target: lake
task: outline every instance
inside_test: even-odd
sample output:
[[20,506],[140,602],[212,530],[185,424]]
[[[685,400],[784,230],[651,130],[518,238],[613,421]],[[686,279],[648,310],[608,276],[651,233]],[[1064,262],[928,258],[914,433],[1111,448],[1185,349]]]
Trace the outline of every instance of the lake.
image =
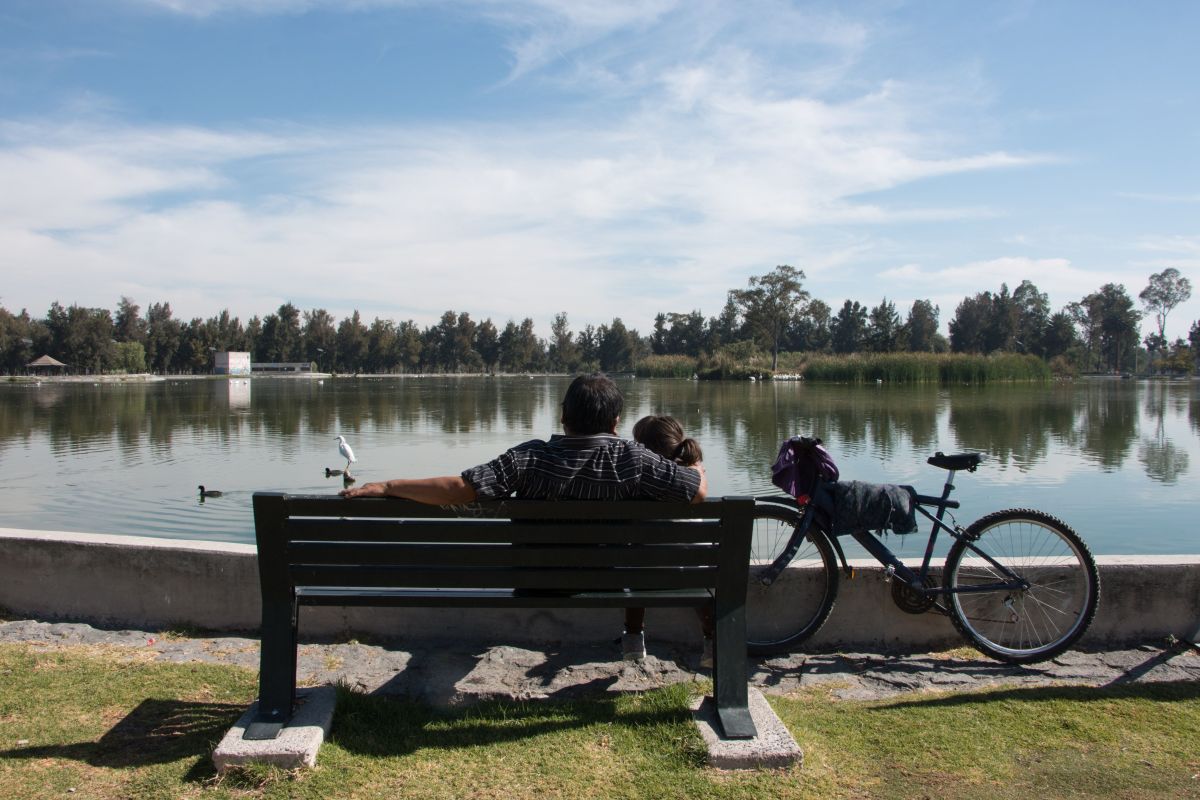
[[[256,489],[329,494],[341,489],[341,478],[326,478],[324,469],[342,467],[334,436],[345,435],[359,457],[353,472],[358,481],[451,474],[494,457],[512,444],[558,432],[559,405],[567,377],[378,377],[309,379],[256,377],[252,379],[173,379],[145,384],[0,383],[0,527],[253,542],[250,496]],[[924,464],[932,452],[982,451],[989,457],[976,474],[960,473],[956,481],[961,524],[1003,507],[1036,507],[1060,517],[1079,530],[1097,554],[1176,554],[1200,552],[1195,514],[1200,498],[1200,384],[1193,381],[1086,380],[1046,386],[851,386],[777,382],[707,382],[621,378],[626,404],[620,431],[627,436],[634,420],[647,413],[672,413],[704,447],[711,494],[776,494],[768,471],[782,440],[794,434],[815,434],[824,438],[845,479],[912,484],[928,495],[939,492],[945,473]],[[201,503],[198,484],[225,492]]]

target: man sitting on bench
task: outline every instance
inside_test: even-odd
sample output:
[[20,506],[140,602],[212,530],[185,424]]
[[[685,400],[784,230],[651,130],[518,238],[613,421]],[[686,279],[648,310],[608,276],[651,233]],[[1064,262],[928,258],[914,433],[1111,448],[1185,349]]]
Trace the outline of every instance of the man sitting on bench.
[[[490,462],[463,471],[459,476],[391,480],[369,483],[340,492],[345,497],[398,497],[436,505],[455,505],[514,496],[521,499],[582,500],[621,500],[638,499],[701,502],[707,494],[706,476],[701,462],[689,467],[663,457],[636,442],[616,436],[624,399],[614,381],[600,373],[575,378],[568,388],[562,403],[561,423],[565,434],[551,436],[550,441],[532,440],[513,447]],[[631,654],[644,657],[644,643],[640,643]],[[625,649],[631,649],[629,642],[622,642]]]

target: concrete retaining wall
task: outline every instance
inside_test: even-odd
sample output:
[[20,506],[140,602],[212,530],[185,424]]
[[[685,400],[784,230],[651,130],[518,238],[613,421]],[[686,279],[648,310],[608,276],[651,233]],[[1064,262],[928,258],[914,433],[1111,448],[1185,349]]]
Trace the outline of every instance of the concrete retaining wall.
[[[254,546],[138,537],[0,529],[0,606],[12,614],[46,620],[69,619],[109,627],[149,629],[187,627],[221,631],[252,631],[258,627],[260,611],[256,552]],[[301,630],[305,637],[341,637],[363,635],[409,638],[455,638],[522,643],[604,640],[620,633],[619,610],[510,610],[307,608],[302,611]],[[1101,608],[1083,643],[1107,645],[1161,638],[1169,634],[1194,639],[1200,626],[1200,556],[1122,556],[1098,558],[1102,587]],[[876,562],[859,562],[858,578],[843,581],[833,614],[812,645],[915,650],[962,644],[947,618],[935,614],[909,615],[896,608]],[[699,638],[697,619],[685,610],[649,610],[646,619],[650,638],[688,642]]]

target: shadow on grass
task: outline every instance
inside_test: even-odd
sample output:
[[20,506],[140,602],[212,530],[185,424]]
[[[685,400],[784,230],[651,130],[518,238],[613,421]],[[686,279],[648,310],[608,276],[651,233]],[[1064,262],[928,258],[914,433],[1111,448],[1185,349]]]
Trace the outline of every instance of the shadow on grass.
[[167,699],[147,699],[142,702],[98,740],[56,745],[29,746],[0,751],[0,759],[26,759],[57,758],[78,760],[97,767],[132,768],[168,763],[202,754],[189,771],[186,780],[202,779],[213,775],[210,750],[245,710],[243,705],[189,702]]
[[422,703],[393,696],[369,695],[339,687],[338,704],[333,726],[332,740],[349,752],[365,755],[384,756],[404,755],[423,748],[444,749],[468,748],[532,739],[544,735],[601,725],[645,732],[671,729],[690,720],[691,715],[682,693],[669,691],[651,693],[633,698],[611,697],[573,700],[543,699],[524,701],[500,700],[485,701],[459,710],[436,710]]
[[1139,699],[1164,702],[1174,702],[1200,699],[1200,683],[1192,681],[1172,681],[1166,682],[1127,684],[1110,684],[1102,687],[1090,686],[1050,686],[1028,687],[961,693],[932,698],[910,699],[886,703],[876,706],[873,710],[891,710],[909,708],[960,707],[1001,702],[1019,702],[1036,703],[1057,701],[1092,702],[1119,699]]

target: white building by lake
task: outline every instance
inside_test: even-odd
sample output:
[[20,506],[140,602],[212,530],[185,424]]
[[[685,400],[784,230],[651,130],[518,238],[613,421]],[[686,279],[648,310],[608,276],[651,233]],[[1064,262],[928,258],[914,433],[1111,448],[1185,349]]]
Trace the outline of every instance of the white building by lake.
[[214,364],[213,373],[219,375],[251,375],[251,354],[247,352],[216,352],[214,356]]

